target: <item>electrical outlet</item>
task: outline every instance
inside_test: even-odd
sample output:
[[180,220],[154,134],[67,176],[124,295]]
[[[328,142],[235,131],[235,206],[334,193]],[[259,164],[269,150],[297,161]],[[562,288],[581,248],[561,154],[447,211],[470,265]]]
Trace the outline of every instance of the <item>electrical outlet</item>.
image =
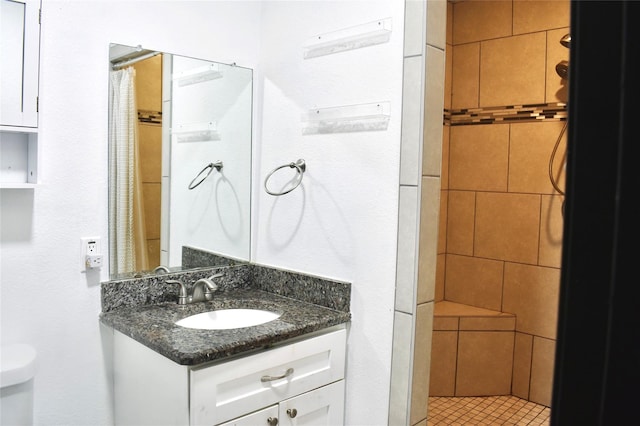
[[82,270],[89,268],[101,268],[103,261],[103,257],[101,251],[101,241],[100,237],[82,237],[81,240],[81,252]]

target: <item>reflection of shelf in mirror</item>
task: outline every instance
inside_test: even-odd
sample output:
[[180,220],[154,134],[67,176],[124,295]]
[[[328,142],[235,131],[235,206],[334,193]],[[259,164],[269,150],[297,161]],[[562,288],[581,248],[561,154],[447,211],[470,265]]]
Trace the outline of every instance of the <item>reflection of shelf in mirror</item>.
[[177,84],[179,86],[184,86],[196,84],[215,79],[222,78],[223,75],[219,68],[218,64],[210,64],[205,66],[199,67],[189,70],[179,72],[173,75],[173,79]]
[[212,122],[206,123],[180,124],[172,129],[172,133],[176,138],[177,142],[188,142],[211,141],[215,141],[220,140],[220,135],[217,130],[216,123]]
[[379,102],[377,103],[365,104],[318,109],[311,110],[303,116],[303,134],[318,134],[375,131],[386,130],[390,119],[390,102]]
[[316,57],[369,46],[384,43],[389,41],[391,34],[391,18],[388,18],[372,22],[316,36],[308,40],[303,47],[303,57],[307,59]]

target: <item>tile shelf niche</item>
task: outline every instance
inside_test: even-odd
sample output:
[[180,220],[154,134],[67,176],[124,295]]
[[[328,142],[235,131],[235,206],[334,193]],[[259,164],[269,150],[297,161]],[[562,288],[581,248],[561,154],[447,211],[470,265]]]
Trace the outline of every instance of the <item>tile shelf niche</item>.
[[318,35],[311,38],[303,45],[303,58],[308,59],[340,52],[384,43],[390,41],[391,31],[391,18],[387,18],[339,30]]
[[376,103],[364,104],[326,108],[316,109],[309,110],[302,118],[303,125],[302,130],[303,135],[353,132],[386,130],[390,119],[390,102],[378,102]]

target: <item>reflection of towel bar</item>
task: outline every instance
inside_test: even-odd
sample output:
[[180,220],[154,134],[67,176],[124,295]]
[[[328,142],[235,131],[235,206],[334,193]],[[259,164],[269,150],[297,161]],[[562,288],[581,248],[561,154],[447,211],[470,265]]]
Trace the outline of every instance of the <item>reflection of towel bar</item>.
[[[210,163],[203,168],[190,183],[188,189],[191,190],[195,189],[198,186],[210,175],[214,168],[219,171],[222,169],[223,165],[222,161],[218,161],[214,163]],[[207,174],[194,184],[195,181],[206,171],[208,171]]]
[[[290,192],[299,186],[303,178],[303,174],[306,170],[306,162],[302,159],[298,159],[295,163],[293,162],[278,167],[273,170],[269,173],[265,179],[264,186],[267,193],[271,195],[277,196],[284,195]],[[285,167],[294,168],[297,170],[298,175],[295,184],[289,189],[285,191],[279,192],[273,192],[269,190],[267,185],[268,181],[273,174],[277,171]]]

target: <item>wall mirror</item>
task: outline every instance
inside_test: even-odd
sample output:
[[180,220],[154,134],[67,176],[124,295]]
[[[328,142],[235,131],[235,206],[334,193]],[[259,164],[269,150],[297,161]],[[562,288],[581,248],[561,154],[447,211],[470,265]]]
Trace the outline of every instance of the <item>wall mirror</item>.
[[199,267],[250,261],[251,154],[252,136],[252,69],[131,46],[110,44],[109,60],[109,259],[111,279]]

